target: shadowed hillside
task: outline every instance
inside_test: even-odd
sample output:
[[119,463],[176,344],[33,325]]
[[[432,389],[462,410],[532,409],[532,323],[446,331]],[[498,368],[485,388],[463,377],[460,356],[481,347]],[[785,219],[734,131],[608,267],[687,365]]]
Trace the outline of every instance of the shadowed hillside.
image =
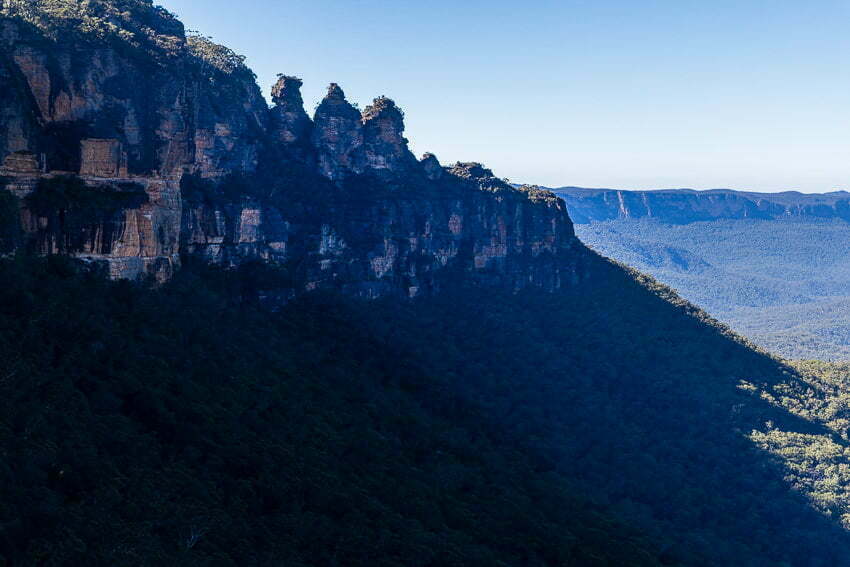
[[281,276],[259,265],[230,274],[189,267],[160,291],[83,275],[61,260],[1,264],[0,351],[5,368],[0,385],[0,448],[3,452],[0,553],[13,565],[270,564],[345,565],[837,565],[850,558],[850,545],[842,528],[784,480],[784,464],[757,446],[750,433],[774,428],[807,435],[832,435],[824,426],[764,401],[753,389],[802,384],[794,372],[744,344],[652,282],[588,253],[583,260],[584,283],[561,293],[502,294],[489,288],[461,288],[411,302],[389,299],[372,302],[313,294],[273,314],[257,308]]

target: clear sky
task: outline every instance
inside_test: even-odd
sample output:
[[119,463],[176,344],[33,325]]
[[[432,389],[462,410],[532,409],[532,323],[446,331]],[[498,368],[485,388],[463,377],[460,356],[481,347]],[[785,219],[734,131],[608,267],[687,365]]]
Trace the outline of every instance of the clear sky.
[[342,85],[350,101],[365,105],[378,95],[390,95],[406,112],[407,135],[415,152],[433,151],[443,163],[478,160],[510,180],[553,186],[570,185],[619,188],[720,187],[769,191],[793,189],[814,193],[850,187],[850,0],[449,0],[159,0],[187,25],[246,55],[266,95],[278,72],[303,77],[306,106],[310,114],[331,81]]

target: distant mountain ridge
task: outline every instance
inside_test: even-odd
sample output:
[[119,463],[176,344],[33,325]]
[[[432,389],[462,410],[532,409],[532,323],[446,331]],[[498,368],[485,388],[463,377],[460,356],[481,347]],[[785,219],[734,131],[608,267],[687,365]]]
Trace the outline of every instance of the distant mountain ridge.
[[549,189],[565,200],[573,222],[579,224],[605,220],[651,218],[665,223],[676,224],[723,219],[763,219],[767,220],[792,217],[798,218],[839,219],[850,221],[850,192],[840,191],[818,194],[808,194],[792,191],[773,193],[763,193],[723,189],[699,190],[687,189],[641,190],[593,189],[567,186]]
[[843,191],[809,195],[797,192],[763,193],[718,189],[699,191],[688,189],[650,190],[640,191],[563,187],[551,190],[564,199],[579,238],[598,252],[656,277],[760,345],[789,358],[815,358],[827,360],[850,360],[850,268],[846,260],[846,249],[850,239],[850,193]]

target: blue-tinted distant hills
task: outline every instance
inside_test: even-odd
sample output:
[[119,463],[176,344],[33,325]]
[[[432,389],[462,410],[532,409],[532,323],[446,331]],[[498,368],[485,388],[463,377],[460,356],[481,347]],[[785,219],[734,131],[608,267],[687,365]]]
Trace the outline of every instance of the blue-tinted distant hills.
[[693,222],[723,219],[772,219],[792,217],[837,218],[850,221],[850,193],[841,191],[819,194],[807,194],[791,191],[776,193],[761,193],[719,189],[700,191],[689,189],[678,189],[643,191],[631,191],[611,189],[590,189],[573,187],[551,189],[566,201],[574,222],[578,224],[604,220],[652,218],[662,222],[679,224]]
[[760,193],[718,189],[702,191],[683,189],[640,191],[563,187],[552,190],[565,200],[579,237],[597,251],[653,275],[757,343],[788,358],[815,358],[827,360],[850,360],[850,194],[846,190],[814,195],[796,192]]

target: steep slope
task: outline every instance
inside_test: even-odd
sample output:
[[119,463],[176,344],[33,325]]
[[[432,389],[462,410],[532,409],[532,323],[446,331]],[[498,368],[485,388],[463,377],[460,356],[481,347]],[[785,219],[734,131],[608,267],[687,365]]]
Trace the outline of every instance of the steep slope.
[[257,290],[280,279],[258,265],[230,274],[185,269],[174,283],[156,292],[76,271],[73,265],[53,259],[0,264],[0,357],[4,362],[0,390],[0,450],[5,455],[0,468],[0,560],[9,565],[522,565],[658,565],[658,553],[634,529],[612,520],[599,504],[579,494],[564,476],[536,463],[542,459],[519,438],[490,421],[479,404],[462,398],[443,377],[430,374],[420,354],[391,338],[396,329],[410,336],[418,329],[409,312],[395,324],[396,304],[365,305],[322,296],[293,304],[277,315],[256,308]]
[[849,561],[850,542],[837,519],[848,513],[846,502],[820,500],[821,485],[792,484],[783,461],[773,458],[762,437],[778,432],[831,442],[833,466],[843,466],[847,442],[814,419],[776,407],[761,392],[807,392],[804,382],[788,368],[746,346],[655,284],[589,254],[581,260],[590,284],[551,294],[508,294],[463,287],[411,302],[392,298],[364,303],[342,296],[311,295],[294,301],[277,314],[255,308],[280,277],[258,264],[229,274],[185,268],[173,282],[156,290],[82,274],[58,260],[0,264],[0,356],[6,362],[0,382],[0,479],[0,552],[10,565],[245,565],[638,565],[835,566]]
[[687,191],[639,192],[571,189],[557,191],[566,201],[580,239],[603,254],[652,274],[759,344],[788,358],[847,359],[850,355],[850,311],[846,308],[850,299],[850,271],[846,264],[845,243],[850,241],[850,226],[845,217],[848,194],[839,192],[822,195],[805,195],[797,193],[757,194],[721,190],[701,192]]

